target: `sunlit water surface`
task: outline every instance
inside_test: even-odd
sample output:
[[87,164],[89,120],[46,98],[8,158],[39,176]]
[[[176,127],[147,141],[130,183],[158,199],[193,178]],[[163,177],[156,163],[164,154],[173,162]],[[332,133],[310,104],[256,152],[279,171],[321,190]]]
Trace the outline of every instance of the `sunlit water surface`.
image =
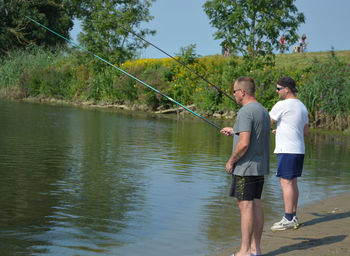
[[[235,199],[227,196],[231,179],[223,169],[232,149],[232,139],[222,135],[214,128],[201,120],[182,116],[161,116],[139,113],[84,109],[64,106],[54,106],[4,101],[0,99],[0,255],[201,255],[214,254],[225,248],[237,245],[240,241],[239,214]],[[325,135],[312,133],[305,143],[307,148],[303,177],[299,180],[301,205],[328,197],[338,193],[350,191],[350,138],[338,135]],[[276,156],[271,154],[271,174],[266,178],[263,200],[266,223],[281,217],[283,207],[278,179],[274,175]],[[224,123],[214,120],[220,126],[232,125],[232,121]],[[272,138],[271,153],[274,145]]]

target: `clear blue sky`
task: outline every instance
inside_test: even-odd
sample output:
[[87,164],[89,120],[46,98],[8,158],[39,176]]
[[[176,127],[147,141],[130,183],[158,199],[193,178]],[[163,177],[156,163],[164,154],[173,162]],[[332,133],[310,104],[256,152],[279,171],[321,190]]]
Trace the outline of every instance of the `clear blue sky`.
[[[148,40],[160,48],[172,55],[179,52],[181,47],[187,46],[191,44],[196,44],[196,53],[202,56],[217,54],[221,54],[220,43],[218,40],[214,40],[213,35],[215,30],[209,23],[208,17],[204,12],[202,6],[207,0],[156,0],[151,7],[150,11],[154,18],[151,22],[147,23],[146,27],[157,30],[156,35],[147,37]],[[303,12],[306,17],[306,22],[299,27],[299,34],[306,34],[309,42],[308,51],[326,51],[330,50],[332,46],[337,50],[350,50],[350,35],[349,31],[350,19],[350,0],[298,0],[295,2],[299,11]],[[167,56],[150,46],[142,52],[141,57],[148,58],[162,58]],[[78,30],[76,25],[71,34],[74,39]]]

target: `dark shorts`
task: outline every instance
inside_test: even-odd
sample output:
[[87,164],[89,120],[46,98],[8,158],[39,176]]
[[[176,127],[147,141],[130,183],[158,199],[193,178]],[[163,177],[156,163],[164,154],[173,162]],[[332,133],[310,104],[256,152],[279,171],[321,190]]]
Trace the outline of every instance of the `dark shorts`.
[[279,177],[286,179],[293,179],[297,177],[300,177],[302,173],[303,164],[304,160],[304,154],[278,154],[278,160],[277,167],[276,176]]
[[239,200],[245,200],[250,201],[256,199],[260,199],[262,194],[264,182],[264,176],[247,176],[243,177],[241,176],[233,175],[232,178],[232,183],[229,196],[235,197]]

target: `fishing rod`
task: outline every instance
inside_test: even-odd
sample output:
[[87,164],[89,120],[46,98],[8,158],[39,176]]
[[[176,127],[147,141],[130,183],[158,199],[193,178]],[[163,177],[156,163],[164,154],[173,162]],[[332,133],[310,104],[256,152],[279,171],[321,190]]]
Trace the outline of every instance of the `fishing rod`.
[[172,102],[178,105],[187,111],[191,113],[209,124],[213,126],[219,130],[223,129],[211,121],[207,119],[185,106],[168,96],[156,89],[139,79],[113,64],[102,58],[90,51],[77,44],[63,36],[54,31],[35,20],[25,15],[23,15],[25,18],[44,28],[54,34],[60,37],[70,43],[102,61],[116,69],[126,75],[152,90],[166,98]]
[[237,102],[233,98],[216,86],[201,75],[196,72],[178,59],[169,54],[152,43],[143,38],[132,31],[119,24],[115,24],[118,26],[129,33],[133,34],[136,37],[151,45],[152,46],[166,55],[180,64],[202,79],[217,90],[221,93],[225,95],[227,97],[232,101],[237,104]]

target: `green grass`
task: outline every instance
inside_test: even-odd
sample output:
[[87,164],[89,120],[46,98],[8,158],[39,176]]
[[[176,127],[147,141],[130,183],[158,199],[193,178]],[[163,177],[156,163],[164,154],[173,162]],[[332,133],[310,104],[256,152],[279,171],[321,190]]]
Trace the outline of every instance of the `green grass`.
[[[276,57],[276,66],[279,67],[283,67],[287,68],[294,67],[298,67],[303,68],[301,67],[309,66],[311,62],[312,61],[316,59],[320,61],[321,62],[325,61],[330,57],[331,53],[331,51],[327,51],[325,52],[311,52],[299,53],[277,54]],[[346,51],[334,51],[335,56],[340,60],[350,64],[350,50]]]

